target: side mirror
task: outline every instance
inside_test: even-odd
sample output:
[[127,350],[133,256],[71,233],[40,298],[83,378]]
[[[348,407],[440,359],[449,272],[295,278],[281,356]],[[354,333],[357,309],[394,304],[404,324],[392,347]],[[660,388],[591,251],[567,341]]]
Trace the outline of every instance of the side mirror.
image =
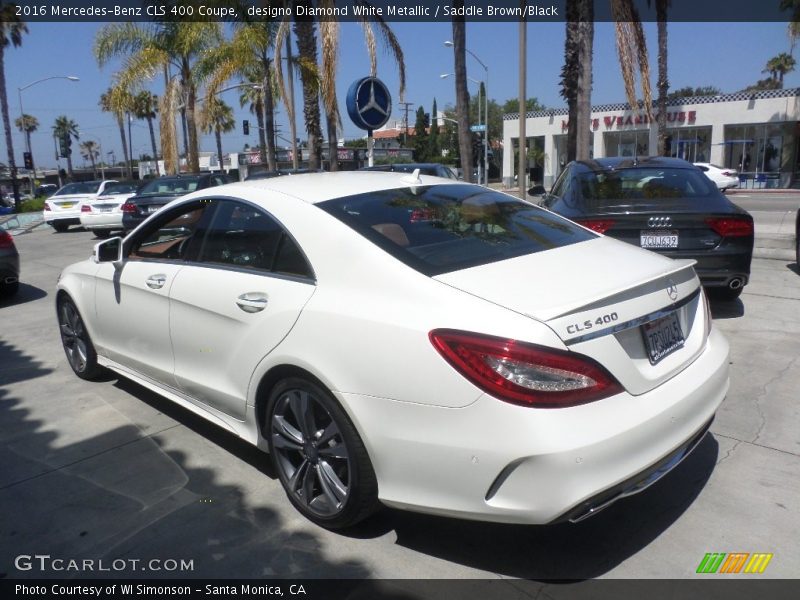
[[122,260],[122,237],[114,237],[98,243],[94,246],[92,259],[97,263],[117,262]]
[[541,185],[536,185],[528,189],[528,195],[535,196],[542,196],[546,194],[546,189]]

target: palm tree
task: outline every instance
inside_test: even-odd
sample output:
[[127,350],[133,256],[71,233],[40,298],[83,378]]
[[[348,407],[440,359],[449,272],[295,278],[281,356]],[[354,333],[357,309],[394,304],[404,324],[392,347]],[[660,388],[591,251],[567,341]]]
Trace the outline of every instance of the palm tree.
[[277,170],[275,142],[273,72],[273,51],[277,26],[272,20],[255,22],[237,23],[231,40],[203,58],[203,69],[210,71],[210,79],[207,87],[209,95],[215,93],[219,87],[235,75],[260,87],[246,90],[241,99],[242,106],[249,103],[259,122],[259,133],[262,150],[262,162],[266,162],[269,170]]
[[[466,42],[465,21],[463,17],[452,16],[452,25],[456,98],[456,109],[460,159],[464,181],[472,182],[473,164],[473,155],[469,125],[469,94],[467,88],[466,61]],[[463,8],[463,0],[453,4],[455,8]],[[524,119],[524,115],[519,116]]]
[[594,30],[593,23],[593,0],[567,0],[565,13],[566,19],[565,60],[561,73],[561,96],[566,100],[568,108],[568,125],[566,143],[566,161],[587,160],[590,154],[591,140],[591,131],[588,125],[591,115],[592,63]]
[[128,145],[125,130],[125,116],[133,107],[133,96],[125,89],[118,84],[110,88],[100,96],[99,105],[102,111],[112,113],[116,119],[119,129],[123,152],[128,178],[132,178],[132,167],[128,151]]
[[267,163],[270,170],[277,170],[270,166],[267,149],[268,140],[266,135],[264,101],[264,92],[262,88],[258,87],[246,87],[241,90],[239,101],[241,107],[249,105],[249,111],[256,116],[258,129],[260,162]]
[[[23,114],[22,116],[17,118],[14,123],[18,130],[24,134],[26,138],[26,146],[31,149],[31,161],[33,164],[31,138],[31,134],[37,130],[39,126],[38,118],[28,114]],[[35,167],[30,170],[35,174]]]
[[89,160],[91,164],[93,172],[93,177],[97,178],[96,160],[99,156],[99,145],[94,140],[88,140],[80,144],[80,149],[82,157]]
[[[71,139],[79,140],[79,133],[77,123],[65,115],[63,115],[56,118],[55,122],[52,128],[54,136],[58,138],[66,136]],[[71,180],[73,177],[73,170],[71,154],[72,154],[71,149],[68,149],[67,154],[68,173]]]
[[158,111],[158,98],[159,97],[144,89],[133,97],[133,114],[138,119],[143,119],[147,121],[148,125],[153,156],[156,166],[156,174],[160,175],[158,163],[158,151],[155,136],[153,122]]
[[767,63],[762,73],[769,73],[771,78],[779,83],[778,87],[783,88],[784,75],[794,70],[796,63],[795,59],[789,53],[780,53],[780,54],[770,59]]
[[235,122],[232,108],[223,101],[212,95],[207,97],[200,113],[200,124],[203,130],[207,133],[213,132],[215,135],[216,145],[220,171],[223,172],[223,158],[221,134],[233,131],[235,127]]
[[[297,64],[300,70],[300,77],[303,90],[306,127],[309,136],[310,168],[318,168],[320,161],[321,121],[319,107],[320,96],[325,108],[332,170],[337,168],[336,151],[336,126],[341,122],[336,91],[336,76],[340,29],[337,21],[319,19],[320,44],[322,60],[321,65],[317,59],[317,23],[311,18],[294,18],[294,29],[298,50]],[[397,64],[400,83],[399,96],[402,102],[405,92],[405,66],[402,49],[392,30],[379,15],[357,17],[362,27],[369,55],[372,77],[377,74],[377,41],[378,36]],[[291,120],[295,117],[293,107],[288,98],[284,84],[282,61],[282,44],[289,34],[289,20],[283,20],[276,33],[274,66],[276,83]],[[323,8],[332,8],[335,0],[320,0],[318,4]],[[297,5],[312,5],[311,0],[300,0]],[[368,1],[360,0],[361,4],[369,6]]]
[[625,89],[626,96],[631,109],[635,110],[638,105],[635,86],[636,72],[635,66],[638,65],[643,98],[644,109],[648,117],[649,122],[653,122],[652,111],[652,94],[650,84],[649,61],[643,27],[637,10],[633,4],[633,0],[611,0],[612,16],[615,20],[616,42]]
[[[185,109],[188,144],[187,164],[191,171],[199,171],[199,152],[196,114],[197,91],[202,81],[203,73],[198,70],[198,59],[206,52],[220,45],[222,41],[221,24],[216,22],[171,21],[144,24],[132,23],[114,23],[104,26],[98,33],[95,40],[94,53],[99,65],[103,65],[113,58],[121,57],[126,60],[118,76],[119,84],[126,89],[134,89],[157,73],[166,71],[168,79],[165,94],[171,96],[165,104]],[[161,114],[161,119],[173,119],[175,115],[170,110],[169,114]],[[176,75],[170,76],[170,69],[176,70]]]
[[658,34],[658,73],[657,88],[658,92],[657,105],[657,118],[658,138],[657,153],[660,157],[666,154],[666,126],[667,98],[669,90],[669,85],[667,69],[668,40],[667,31],[667,12],[672,0],[655,0]]
[[8,155],[8,165],[10,172],[15,203],[15,211],[19,213],[21,204],[17,176],[17,169],[15,161],[11,131],[11,123],[9,115],[5,71],[5,49],[9,46],[19,47],[22,42],[22,35],[27,33],[27,26],[17,17],[16,5],[3,3],[0,7],[0,110],[2,114],[6,144]]

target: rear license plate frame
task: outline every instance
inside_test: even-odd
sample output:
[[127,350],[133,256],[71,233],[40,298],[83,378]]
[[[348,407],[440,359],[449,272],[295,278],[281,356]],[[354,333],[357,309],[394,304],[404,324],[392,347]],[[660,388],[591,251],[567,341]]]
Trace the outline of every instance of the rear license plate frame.
[[[679,245],[679,230],[640,230],[640,247],[644,249],[653,250],[659,250],[678,249]],[[652,239],[654,241],[648,241]]]
[[677,311],[673,311],[664,316],[644,324],[640,328],[647,356],[651,365],[655,365],[668,356],[685,346],[685,336],[681,326]]

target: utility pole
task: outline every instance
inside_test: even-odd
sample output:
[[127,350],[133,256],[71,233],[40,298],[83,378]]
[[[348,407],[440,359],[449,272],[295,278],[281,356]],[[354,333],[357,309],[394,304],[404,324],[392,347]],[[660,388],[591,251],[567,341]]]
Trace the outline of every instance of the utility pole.
[[403,141],[403,147],[407,147],[408,115],[410,108],[415,103],[405,102],[400,102],[399,105],[403,107],[404,112],[404,116]]
[[524,201],[527,197],[527,184],[526,127],[526,117],[527,113],[526,108],[526,57],[527,53],[526,30],[527,24],[524,16],[519,23],[519,139],[518,172],[519,195]]

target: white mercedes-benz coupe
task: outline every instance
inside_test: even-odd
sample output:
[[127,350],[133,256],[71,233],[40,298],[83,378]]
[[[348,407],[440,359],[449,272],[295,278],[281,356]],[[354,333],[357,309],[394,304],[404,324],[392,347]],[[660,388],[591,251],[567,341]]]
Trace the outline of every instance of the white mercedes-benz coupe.
[[478,520],[534,524],[582,520],[618,499],[644,489],[677,465],[701,441],[728,389],[728,343],[712,325],[708,305],[690,261],[675,261],[598,234],[531,204],[487,188],[412,173],[344,172],[298,175],[226,185],[192,193],[168,204],[127,236],[98,243],[91,259],[66,267],[59,280],[55,306],[68,363],[79,377],[90,380],[105,368],[141,384],[269,452],[290,501],[308,519],[331,529],[353,525],[380,505]]

